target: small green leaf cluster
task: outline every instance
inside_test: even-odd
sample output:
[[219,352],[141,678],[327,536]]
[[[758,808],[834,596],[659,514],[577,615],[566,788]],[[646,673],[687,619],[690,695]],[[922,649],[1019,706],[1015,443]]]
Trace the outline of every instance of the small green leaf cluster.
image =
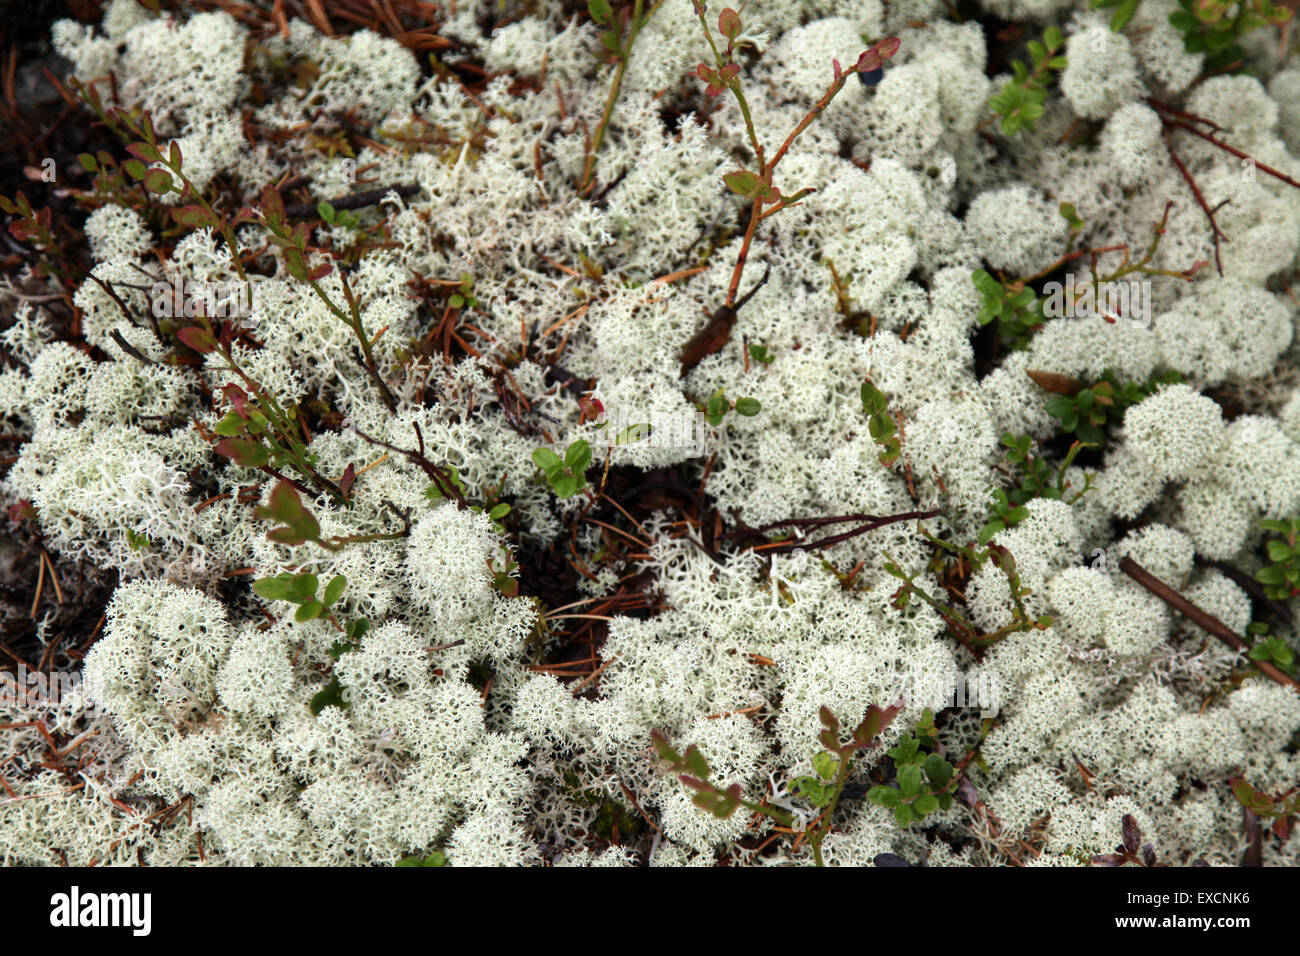
[[1079,214],[1074,203],[1066,202],[1062,202],[1059,206],[1059,211],[1061,215],[1067,222],[1072,237],[1077,235],[1084,230],[1086,223]]
[[757,363],[765,365],[769,364],[775,359],[766,346],[757,344],[752,344],[748,346],[750,358]]
[[813,765],[816,775],[800,776],[791,781],[789,788],[791,793],[806,799],[817,808],[824,809],[829,806],[835,795],[836,790],[834,783],[839,773],[841,758],[823,750],[814,756]]
[[241,210],[241,219],[258,222],[269,232],[267,240],[271,245],[281,249],[287,274],[302,282],[315,283],[333,272],[333,266],[328,263],[322,263],[312,268],[308,268],[307,259],[311,228],[307,222],[289,223],[283,201],[278,191],[272,186],[265,186],[260,197],[260,213],[255,214],[250,210]]
[[272,490],[266,506],[258,506],[254,513],[257,518],[279,522],[267,535],[268,539],[281,544],[295,546],[311,541],[329,550],[337,550],[337,546],[322,539],[320,526],[317,520],[303,504],[299,495],[288,482],[280,480]]
[[972,280],[983,301],[976,319],[982,327],[998,319],[999,330],[1013,348],[1018,350],[1027,348],[1031,337],[1045,320],[1037,297],[1032,289],[1021,281],[1001,280],[982,269],[972,272]]
[[[847,740],[843,740],[839,719],[825,706],[820,708],[819,717],[823,727],[818,739],[826,751],[815,756],[813,763],[818,776],[798,777],[791,785],[791,792],[806,799],[822,812],[808,828],[808,840],[813,850],[816,866],[824,865],[820,846],[831,827],[833,814],[853,766],[852,758],[857,751],[871,748],[902,707],[902,703],[884,708],[870,706],[862,720],[853,730]],[[695,791],[693,803],[721,819],[729,818],[740,805],[752,812],[766,816],[786,828],[793,827],[794,815],[784,810],[744,799],[739,783],[724,789],[709,781],[711,770],[707,761],[693,744],[682,754],[673,748],[662,733],[655,731],[652,735],[656,751],[684,785]]]
[[[954,767],[938,752],[922,753],[921,748],[923,739],[933,745],[934,737],[927,734],[923,737],[909,733],[901,738],[896,746],[886,752],[893,761],[896,773],[896,784],[874,786],[867,794],[868,799],[880,806],[892,809],[897,823],[904,828],[936,811],[950,809],[953,803],[951,791],[956,782]],[[927,709],[921,723],[933,731],[933,716]]]
[[568,498],[575,494],[586,485],[585,472],[590,464],[592,456],[590,445],[585,439],[578,439],[567,447],[563,460],[554,452],[547,448],[536,449],[532,455],[534,462],[544,473],[548,484],[559,498]]
[[345,210],[339,210],[326,200],[317,204],[317,213],[323,221],[330,225],[355,230],[360,228],[361,222],[358,216]]
[[1064,500],[1069,504],[1075,503],[1091,488],[1093,474],[1086,475],[1083,488],[1066,497],[1071,488],[1066,475],[1076,456],[1087,444],[1075,441],[1060,464],[1054,468],[1042,458],[1031,453],[1033,439],[1028,436],[1016,436],[1005,432],[1001,438],[1002,446],[1007,449],[1006,458],[1012,470],[1016,473],[1015,482],[1010,488],[997,488],[991,492],[990,518],[982,528],[978,540],[983,546],[996,534],[1019,523],[1028,516],[1027,502],[1039,498]]
[[716,427],[721,424],[728,412],[734,411],[738,414],[750,417],[758,414],[761,409],[761,404],[757,399],[750,397],[739,398],[734,403],[726,397],[723,389],[719,388],[709,398],[704,408],[706,418],[709,424]]
[[135,552],[147,548],[151,547],[153,543],[147,534],[137,532],[133,529],[127,529],[126,534],[127,543],[131,551]]
[[1046,29],[1042,41],[1030,41],[1027,45],[1032,61],[1032,68],[1019,60],[1013,60],[1011,64],[1014,75],[989,102],[990,107],[1002,117],[1001,128],[1005,135],[1011,136],[1023,129],[1032,130],[1045,111],[1043,105],[1047,96],[1047,87],[1053,71],[1063,71],[1067,64],[1066,58],[1059,54],[1065,42],[1059,27],[1051,26]]
[[1267,597],[1274,600],[1288,600],[1300,593],[1300,550],[1297,546],[1297,539],[1300,534],[1300,517],[1283,520],[1272,519],[1261,522],[1261,527],[1277,535],[1269,539],[1266,545],[1268,551],[1269,563],[1256,572],[1255,578],[1263,585]]
[[1169,15],[1169,23],[1182,33],[1185,51],[1192,53],[1204,52],[1206,56],[1205,66],[1208,71],[1217,71],[1246,59],[1246,52],[1240,41],[1244,35],[1259,28],[1271,25],[1280,26],[1290,22],[1292,11],[1272,0],[1177,0],[1179,8]]
[[1286,673],[1293,675],[1297,672],[1295,650],[1281,638],[1277,636],[1269,636],[1257,642],[1248,653],[1248,657],[1253,661],[1270,663]]
[[1073,396],[1059,394],[1046,405],[1046,412],[1059,420],[1062,432],[1075,434],[1082,443],[1101,447],[1106,440],[1104,430],[1110,422],[1120,419],[1126,410],[1152,394],[1162,385],[1181,382],[1183,377],[1178,372],[1170,372],[1153,378],[1144,384],[1133,382],[1120,382],[1112,371],[1106,369],[1097,383],[1082,389]]
[[907,573],[891,558],[884,563],[884,571],[903,582],[891,598],[892,605],[900,610],[908,610],[914,599],[934,609],[943,621],[947,632],[971,649],[992,644],[1013,633],[1045,629],[1052,624],[1052,617],[1044,615],[1036,619],[1029,614],[1025,601],[1034,592],[1021,581],[1014,557],[1009,550],[991,542],[980,548],[972,544],[959,545],[936,536],[921,526],[919,532],[936,547],[936,555],[928,570],[941,577],[946,576],[948,561],[972,573],[990,562],[1006,576],[1011,602],[1011,621],[992,632],[983,632],[963,611],[931,594],[916,581],[924,572]]
[[[223,391],[232,408],[213,428],[214,433],[223,438],[214,448],[218,453],[244,467],[257,468],[268,466],[279,469],[291,464],[307,475],[312,475],[318,458],[308,450],[295,418],[251,396],[239,386],[228,384]],[[211,336],[196,327],[181,329],[178,336],[184,343],[197,350],[212,350]]]
[[1300,812],[1300,788],[1295,788],[1276,797],[1271,797],[1265,793],[1256,789],[1241,777],[1233,777],[1229,781],[1233,794],[1242,806],[1258,817],[1273,820],[1272,830],[1280,840],[1286,840],[1290,834],[1291,818]]
[[474,279],[470,273],[463,273],[458,290],[450,296],[449,303],[454,309],[478,308],[479,300],[473,295]]
[[868,381],[862,384],[860,394],[865,413],[869,416],[868,423],[869,433],[874,443],[881,446],[882,450],[879,454],[879,461],[887,467],[893,465],[901,456],[901,446],[895,421],[888,411],[887,399],[881,391]]
[[304,622],[325,615],[341,596],[346,586],[346,578],[342,575],[335,575],[326,585],[320,597],[315,596],[319,585],[318,577],[310,573],[294,574],[290,572],[284,572],[273,577],[260,579],[253,583],[253,591],[268,601],[285,601],[298,605],[295,621]]

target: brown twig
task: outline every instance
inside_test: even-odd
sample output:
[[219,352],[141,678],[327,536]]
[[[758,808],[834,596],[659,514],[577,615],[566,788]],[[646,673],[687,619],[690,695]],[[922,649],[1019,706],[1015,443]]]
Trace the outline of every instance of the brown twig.
[[[394,185],[360,192],[329,200],[328,204],[336,210],[350,210],[363,208],[379,203],[390,193],[395,193],[402,198],[406,198],[419,192],[421,187],[416,183]],[[319,203],[309,202],[285,206],[285,217],[300,219],[308,217],[316,218]]]
[[[1178,612],[1234,650],[1246,654],[1250,648],[1248,644],[1216,617],[1192,603],[1132,559],[1126,554],[1119,563],[1120,570]],[[1252,661],[1259,670],[1276,682],[1300,692],[1300,683],[1268,661]]]

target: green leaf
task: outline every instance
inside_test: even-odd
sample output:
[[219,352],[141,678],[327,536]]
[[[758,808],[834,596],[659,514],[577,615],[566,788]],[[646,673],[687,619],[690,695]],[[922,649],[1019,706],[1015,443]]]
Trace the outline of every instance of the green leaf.
[[1256,572],[1255,578],[1263,584],[1279,586],[1283,584],[1285,579],[1284,569],[1281,566],[1271,565],[1263,568]]
[[248,422],[232,410],[224,416],[212,429],[215,433],[224,437],[235,437],[243,433],[248,428]]
[[710,774],[710,768],[702,753],[692,744],[687,750],[684,756],[684,763],[689,772],[701,780],[707,780]]
[[904,798],[910,798],[915,796],[920,792],[922,783],[922,770],[920,766],[913,764],[908,764],[898,768],[898,782],[900,792]]
[[149,192],[160,195],[166,194],[172,191],[173,183],[172,176],[165,170],[157,167],[148,169],[143,178],[144,186]]
[[898,825],[905,828],[909,826],[913,819],[913,814],[910,805],[901,803],[893,809],[896,821]]
[[568,446],[565,456],[565,464],[575,477],[584,473],[589,465],[592,457],[589,443],[584,439],[579,439]]
[[558,475],[552,483],[552,487],[557,496],[561,498],[567,498],[577,493],[580,487],[578,478],[570,475]]
[[922,817],[939,809],[939,802],[936,796],[929,794],[921,794],[912,803],[913,810],[918,817]]
[[326,586],[322,599],[325,606],[330,607],[338,601],[342,594],[347,584],[346,577],[342,575],[335,575]]
[[265,465],[269,459],[269,454],[266,448],[259,444],[236,438],[226,438],[215,446],[217,453],[232,460],[237,464],[244,467],[255,468]]
[[834,779],[839,770],[840,760],[832,754],[823,751],[814,756],[813,763],[814,770],[825,780],[829,781]]
[[342,688],[335,676],[323,690],[314,695],[309,704],[309,709],[313,715],[318,715],[327,706],[335,706],[345,709],[350,705],[343,697]]
[[266,600],[275,601],[291,601],[293,593],[291,583],[293,575],[286,573],[270,578],[260,579],[254,582],[252,586],[255,593]]
[[939,754],[931,753],[924,762],[924,769],[933,789],[942,789],[947,786],[952,777],[954,770],[952,764]]
[[298,610],[295,614],[295,620],[299,622],[305,622],[320,616],[325,610],[325,606],[318,600],[312,599],[299,606]]
[[588,9],[591,16],[597,23],[604,24],[608,23],[612,16],[613,11],[608,0],[588,0]]
[[901,797],[897,789],[886,786],[875,786],[868,791],[867,798],[872,802],[883,807],[890,808],[897,807],[901,802]]
[[756,174],[748,170],[736,170],[723,176],[724,182],[730,191],[743,197],[750,198],[756,196],[762,188],[762,182]]
[[735,404],[735,410],[738,414],[746,416],[753,416],[758,414],[761,409],[761,405],[759,401],[751,397],[745,397],[737,400]]
[[532,454],[532,458],[536,465],[548,474],[563,467],[563,462],[557,454],[549,449],[545,448],[538,448]]

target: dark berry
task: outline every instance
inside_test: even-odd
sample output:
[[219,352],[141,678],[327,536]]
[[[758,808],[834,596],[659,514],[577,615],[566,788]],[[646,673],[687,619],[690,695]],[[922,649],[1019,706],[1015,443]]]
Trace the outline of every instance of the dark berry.
[[879,83],[883,77],[883,66],[874,70],[858,73],[859,79],[864,86],[873,87]]

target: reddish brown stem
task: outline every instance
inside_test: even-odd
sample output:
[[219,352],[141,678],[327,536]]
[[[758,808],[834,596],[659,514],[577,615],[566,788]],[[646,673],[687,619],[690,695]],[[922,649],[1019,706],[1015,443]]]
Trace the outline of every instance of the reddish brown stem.
[[[1229,647],[1242,653],[1249,652],[1249,645],[1221,621],[1188,600],[1126,555],[1118,564],[1121,570],[1140,585]],[[1300,692],[1300,683],[1268,661],[1254,661],[1255,666],[1274,681]]]

